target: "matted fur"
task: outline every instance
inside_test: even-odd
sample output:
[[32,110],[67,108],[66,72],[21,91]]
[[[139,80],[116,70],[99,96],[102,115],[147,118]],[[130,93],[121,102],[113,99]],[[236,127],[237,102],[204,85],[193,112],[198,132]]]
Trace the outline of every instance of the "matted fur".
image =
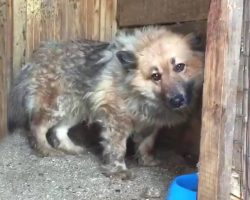
[[[138,150],[143,164],[153,164],[153,159],[149,153],[153,146],[153,142],[158,129],[165,125],[173,126],[186,120],[191,112],[196,101],[197,91],[201,88],[203,79],[203,58],[201,53],[192,50],[190,37],[177,34],[160,27],[151,27],[142,29],[137,29],[132,33],[120,33],[115,40],[108,44],[100,42],[88,41],[74,41],[62,43],[46,43],[37,50],[22,70],[13,87],[10,94],[8,111],[10,128],[17,127],[27,127],[32,138],[32,144],[43,155],[57,154],[63,151],[74,153],[80,153],[82,148],[73,144],[67,135],[69,128],[83,121],[91,122],[99,122],[103,128],[102,135],[105,155],[107,162],[105,169],[108,174],[118,174],[128,175],[124,159],[127,138],[133,133],[136,144],[138,142]],[[191,101],[181,109],[174,109],[166,102],[174,93],[191,96]],[[136,56],[133,64],[126,66],[118,56],[119,51],[131,52]],[[185,70],[179,73],[173,71],[173,62],[186,64]],[[159,82],[153,81],[151,77],[152,73],[156,68],[163,77]],[[49,132],[52,137],[52,144],[48,143],[46,136]]]

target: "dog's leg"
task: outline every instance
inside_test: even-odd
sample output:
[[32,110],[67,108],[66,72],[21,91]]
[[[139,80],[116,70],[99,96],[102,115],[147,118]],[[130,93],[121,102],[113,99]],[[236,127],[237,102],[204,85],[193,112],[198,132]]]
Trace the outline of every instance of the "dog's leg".
[[140,164],[144,165],[145,166],[154,166],[159,164],[160,163],[156,160],[155,159],[153,154],[153,150],[155,142],[155,137],[156,139],[158,129],[154,129],[152,133],[149,135],[148,135],[138,143],[138,148],[139,160]]
[[107,176],[113,176],[118,177],[122,179],[131,179],[133,176],[132,172],[127,169],[125,162],[126,147],[127,137],[128,139],[130,133],[125,129],[116,127],[112,126],[114,127],[106,127],[105,131],[102,132],[102,135],[103,139],[102,144],[104,148],[104,153],[103,151],[105,162],[106,162],[104,166],[103,167],[103,173]]
[[52,128],[48,133],[48,140],[49,142],[54,148],[59,149],[67,153],[72,154],[80,154],[84,152],[84,148],[80,146],[74,144],[72,140],[69,138],[68,133],[71,126],[66,124],[61,124]]
[[64,153],[60,151],[56,149],[55,149],[49,144],[47,140],[46,135],[51,126],[47,120],[46,122],[38,123],[31,122],[31,137],[29,137],[30,141],[30,145],[42,156],[47,156],[51,155],[53,156],[57,155],[61,155]]

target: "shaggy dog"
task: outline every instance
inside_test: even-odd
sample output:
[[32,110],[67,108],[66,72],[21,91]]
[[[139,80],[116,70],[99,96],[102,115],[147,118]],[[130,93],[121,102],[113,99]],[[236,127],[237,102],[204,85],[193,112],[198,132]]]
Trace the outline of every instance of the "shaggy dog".
[[[68,138],[68,130],[73,126],[83,121],[89,123],[98,122],[102,127],[102,142],[104,149],[105,164],[104,171],[106,175],[118,175],[125,179],[132,174],[127,170],[124,158],[126,150],[126,141],[131,134],[138,147],[141,162],[146,165],[156,164],[150,152],[154,143],[154,139],[159,128],[166,126],[173,126],[186,120],[189,116],[196,102],[197,92],[202,87],[203,77],[203,54],[192,49],[193,41],[192,35],[179,35],[163,28],[151,27],[142,29],[138,29],[129,34],[122,32],[113,42],[107,43],[92,41],[75,41],[60,43],[47,43],[36,50],[31,58],[23,68],[10,93],[8,110],[9,118],[9,129],[24,128],[28,130],[32,146],[43,155],[54,155],[62,152],[79,153],[83,151],[82,147],[76,145]],[[51,143],[45,137],[49,134]]]

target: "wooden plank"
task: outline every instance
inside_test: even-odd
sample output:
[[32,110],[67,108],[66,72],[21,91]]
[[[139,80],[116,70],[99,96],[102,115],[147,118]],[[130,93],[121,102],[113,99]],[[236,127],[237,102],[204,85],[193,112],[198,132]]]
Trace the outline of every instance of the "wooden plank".
[[206,56],[205,67],[205,79],[203,95],[203,107],[202,128],[199,175],[199,185],[198,200],[226,200],[230,199],[230,192],[231,188],[230,183],[232,163],[233,147],[233,137],[235,125],[236,103],[238,76],[240,52],[243,4],[243,0],[211,0],[210,10],[208,17]]
[[118,27],[117,26],[117,5],[118,7],[117,1],[119,0],[113,0],[112,7],[112,12],[111,10],[112,16],[112,34],[111,38],[113,39],[116,35]]
[[62,1],[58,0],[55,0],[54,3],[54,7],[55,11],[53,19],[53,39],[57,41],[59,41],[61,39],[61,35],[60,32],[61,34],[62,24],[62,15],[61,15],[62,13],[60,3]]
[[99,40],[100,38],[100,16],[99,18],[100,14],[100,0],[94,0],[94,4],[93,23],[94,24],[93,31],[92,39],[95,40]]
[[77,19],[75,17],[74,6],[75,2],[74,0],[72,1],[68,0],[66,5],[61,5],[66,7],[66,25],[67,23],[66,27],[68,31],[67,40],[70,39],[68,38],[74,39],[76,35],[76,30],[75,21],[77,21]]
[[112,38],[112,33],[113,17],[113,0],[106,0],[106,9],[105,24],[105,39],[106,41],[110,41]]
[[250,200],[250,3],[249,1],[245,1],[244,8],[244,13],[243,32],[242,37],[243,35],[242,50],[244,67],[243,84],[243,122],[242,131],[243,137],[242,142],[244,143],[244,147],[242,152],[243,170],[243,186],[242,184],[243,192],[243,199],[246,200]]
[[86,39],[92,39],[94,30],[94,1],[92,0],[86,0],[87,4],[87,21],[86,19],[87,27],[87,32]]
[[104,1],[101,1],[100,6],[100,40],[103,41],[110,41],[115,35],[117,31],[117,22],[116,18],[117,6],[117,0],[108,0]]
[[2,0],[0,2],[0,43],[3,45],[0,45],[0,120],[0,137],[1,137],[5,134],[7,129],[6,128],[6,110],[5,108],[6,104],[5,89],[6,91],[4,78],[5,76],[6,71],[5,62],[5,37],[4,39],[5,32],[4,25],[6,17],[6,5],[3,3],[6,3]]
[[7,8],[6,9],[7,16],[5,26],[5,47],[6,45],[5,52],[5,57],[6,75],[6,85],[7,89],[6,91],[8,92],[11,86],[14,74],[13,71],[13,31],[13,1],[11,0],[7,0],[6,3]]
[[26,51],[25,53],[26,47],[26,1],[13,1],[13,28],[14,26],[13,33],[13,76],[15,77],[18,72],[25,61],[25,57]]
[[[81,8],[84,1],[70,0],[68,0],[67,5],[67,21],[68,25],[67,25],[69,33],[67,40],[70,39],[81,39],[83,38],[83,34],[82,34],[84,29],[81,25],[80,21],[82,20],[80,16],[82,15],[80,13],[82,12]],[[86,36],[85,34],[85,38],[88,34],[88,32]],[[64,5],[62,4],[62,6],[66,6]],[[84,0],[86,1],[88,0]]]
[[76,26],[75,31],[76,33],[73,39],[84,39],[86,37],[85,33],[85,29],[84,25],[81,24],[86,23],[83,20],[82,14],[83,10],[82,9],[84,5],[84,1],[77,1],[75,2],[74,2],[73,6],[75,14],[75,19],[72,19],[74,23],[75,28]]
[[25,2],[27,2],[26,21],[26,52],[25,57],[26,61],[31,55],[34,48],[33,43],[34,34],[33,33],[33,23],[35,12],[38,10],[34,10],[34,4],[33,0],[28,0]]
[[243,129],[242,131],[244,117],[243,114],[243,93],[244,89],[243,85],[244,79],[243,80],[244,74],[244,69],[243,56],[241,55],[239,70],[238,76],[237,95],[236,105],[237,103],[236,110],[235,128],[234,132],[233,153],[232,167],[231,184],[231,195],[235,198],[241,199],[242,197],[242,181],[243,169],[242,156],[244,143],[243,140]]
[[105,32],[106,34],[106,27],[105,29],[106,25],[106,1],[103,1],[101,0],[100,9],[100,17],[99,15],[100,19],[100,39],[101,41],[105,41],[106,36]]
[[210,0],[160,0],[118,0],[118,23],[120,27],[131,26],[145,25],[154,24],[161,24],[177,22],[192,21],[207,19],[208,12]]
[[12,1],[10,0],[0,0],[0,54],[0,138],[2,138],[7,132],[7,106],[8,80],[10,77],[10,72],[9,70],[11,66],[11,60],[12,46],[10,45],[12,41]]
[[105,35],[105,40],[108,41],[109,41],[114,37],[117,30],[116,16],[117,0],[107,0],[106,3],[106,21],[105,28],[106,26]]
[[[37,2],[33,4],[33,9],[35,13],[34,12],[32,23],[32,33],[33,41],[32,39],[33,45],[33,49],[37,49],[40,44],[41,40],[41,29],[42,31],[41,23],[41,19],[43,12],[42,14],[43,9],[42,4],[43,3],[42,0],[37,0],[32,2]],[[50,37],[52,37],[53,30],[52,26],[49,27],[50,31]],[[48,19],[52,13],[48,13],[47,16]],[[49,24],[46,25],[49,26]]]

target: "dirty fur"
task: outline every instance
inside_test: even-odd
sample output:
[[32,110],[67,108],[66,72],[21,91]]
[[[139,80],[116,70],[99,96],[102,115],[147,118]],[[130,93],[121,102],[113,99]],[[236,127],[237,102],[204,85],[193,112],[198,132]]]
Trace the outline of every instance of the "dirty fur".
[[[186,120],[189,116],[196,102],[196,97],[202,85],[203,79],[203,54],[192,49],[192,35],[180,35],[158,27],[140,28],[129,34],[122,32],[110,43],[90,41],[73,41],[61,43],[50,42],[43,45],[35,51],[29,61],[22,69],[14,84],[9,96],[8,116],[9,129],[24,128],[28,130],[32,146],[43,155],[61,154],[62,152],[79,153],[83,151],[82,147],[75,145],[68,137],[68,130],[73,126],[84,121],[88,123],[98,122],[103,128],[102,133],[105,160],[104,173],[108,175],[119,175],[123,178],[127,178],[131,175],[126,166],[124,159],[127,139],[132,135],[138,147],[138,154],[142,163],[146,165],[155,164],[151,152],[158,129],[164,126],[174,126]],[[185,68],[180,72],[174,71],[181,69],[175,67],[180,63],[185,63]],[[156,80],[160,73],[161,79]],[[48,132],[50,138],[48,143]]]

